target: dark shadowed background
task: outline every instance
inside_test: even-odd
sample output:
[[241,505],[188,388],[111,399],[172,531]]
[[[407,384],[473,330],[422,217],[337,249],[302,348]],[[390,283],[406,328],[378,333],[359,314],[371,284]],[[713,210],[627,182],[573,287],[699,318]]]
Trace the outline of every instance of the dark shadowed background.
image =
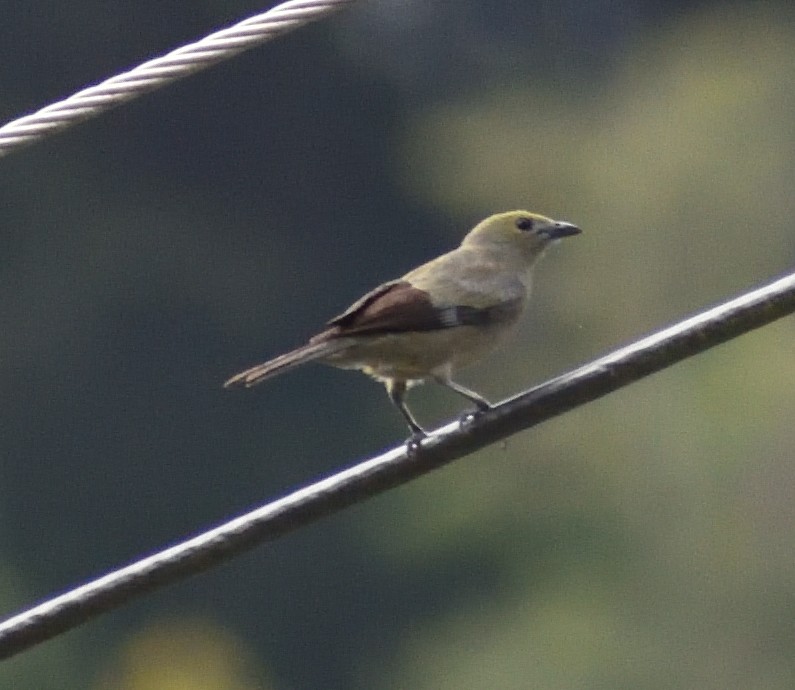
[[[492,212],[523,207],[577,223],[585,233],[555,249],[538,269],[533,311],[511,343],[462,379],[497,400],[789,269],[795,257],[795,15],[786,3],[759,2],[363,0],[357,6],[0,161],[0,601],[6,614],[169,544],[400,441],[406,432],[380,387],[361,376],[315,365],[244,393],[220,388],[233,372],[296,345],[362,292],[455,245],[470,226]],[[404,487],[115,612],[0,666],[1,689],[174,690],[672,688],[788,690],[795,685],[795,325],[788,318]],[[112,2],[7,2],[0,25],[0,121],[4,122],[265,8],[233,0]],[[444,390],[413,392],[412,405],[427,423],[449,420],[462,409]]]

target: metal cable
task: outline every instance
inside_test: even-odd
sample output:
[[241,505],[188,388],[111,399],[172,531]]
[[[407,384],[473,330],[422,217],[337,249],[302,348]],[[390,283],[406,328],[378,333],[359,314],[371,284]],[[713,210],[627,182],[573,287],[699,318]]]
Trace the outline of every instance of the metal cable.
[[165,585],[172,584],[222,563],[264,542],[272,540],[409,481],[497,441],[601,397],[685,359],[795,312],[795,272],[673,325],[527,391],[475,417],[468,424],[450,423],[426,438],[419,450],[410,454],[404,445],[317,481],[210,530],[42,602],[0,623],[0,659],[8,658]]
[[267,11],[205,37],[199,41],[176,49],[163,56],[148,61],[128,71],[82,90],[63,100],[45,107],[35,113],[13,120],[0,128],[0,157],[43,138],[105,112],[110,109],[238,54],[349,5],[356,0],[289,0]]

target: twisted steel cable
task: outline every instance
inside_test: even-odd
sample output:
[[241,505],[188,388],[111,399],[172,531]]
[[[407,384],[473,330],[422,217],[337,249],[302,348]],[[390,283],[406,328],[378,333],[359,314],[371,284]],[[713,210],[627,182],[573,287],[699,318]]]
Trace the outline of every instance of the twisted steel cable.
[[10,152],[103,113],[108,110],[184,77],[197,72],[352,4],[356,0],[290,0],[232,26],[209,35],[199,41],[176,49],[163,56],[148,61],[128,71],[82,90],[63,100],[47,106],[34,113],[9,122],[0,128],[0,158]]

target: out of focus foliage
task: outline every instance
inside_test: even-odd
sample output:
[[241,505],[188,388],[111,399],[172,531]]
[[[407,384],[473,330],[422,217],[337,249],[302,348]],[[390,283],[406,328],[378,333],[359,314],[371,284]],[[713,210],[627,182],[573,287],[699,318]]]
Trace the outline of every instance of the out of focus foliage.
[[[0,407],[3,432],[0,444],[0,599],[9,613],[402,439],[403,427],[380,388],[353,374],[316,367],[239,396],[219,387],[232,371],[296,344],[363,291],[450,247],[474,221],[496,210],[523,207],[575,221],[585,233],[554,251],[538,269],[533,312],[509,347],[464,378],[494,400],[792,268],[795,257],[795,16],[786,3],[603,1],[588,3],[364,0],[355,8],[0,162]],[[795,427],[795,327],[790,319],[756,332],[355,509],[97,621],[0,666],[0,688],[127,690],[353,688],[705,688],[789,689],[795,685]],[[253,11],[241,3],[60,4],[43,0],[12,8],[0,28],[0,114],[5,120]],[[411,394],[423,420],[446,419],[458,413],[458,401],[430,387]]]
[[266,690],[267,686],[256,678],[254,655],[241,640],[219,629],[211,622],[204,620],[159,622],[137,633],[136,638],[123,645],[111,667],[105,670],[96,686],[96,690]]

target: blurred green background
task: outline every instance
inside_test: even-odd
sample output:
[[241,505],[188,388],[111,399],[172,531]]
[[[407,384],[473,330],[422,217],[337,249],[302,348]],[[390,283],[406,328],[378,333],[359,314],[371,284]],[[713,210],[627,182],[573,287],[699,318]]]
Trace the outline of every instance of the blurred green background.
[[[379,385],[352,373],[311,366],[248,393],[224,391],[220,382],[239,369],[298,344],[360,293],[455,245],[472,223],[495,211],[524,207],[577,223],[585,233],[555,249],[539,268],[533,311],[511,343],[461,380],[497,400],[792,268],[795,251],[795,16],[788,3],[596,0],[592,2],[363,0],[356,7],[0,161],[0,601],[6,614],[176,541],[402,440],[406,432]],[[785,319],[397,490],[135,603],[0,665],[0,689],[176,690],[417,689],[791,689],[795,681],[795,322]],[[31,2],[7,4],[0,30],[0,119],[4,122],[264,8],[235,1]],[[428,424],[459,414],[460,401],[432,387],[412,393],[412,406]]]

